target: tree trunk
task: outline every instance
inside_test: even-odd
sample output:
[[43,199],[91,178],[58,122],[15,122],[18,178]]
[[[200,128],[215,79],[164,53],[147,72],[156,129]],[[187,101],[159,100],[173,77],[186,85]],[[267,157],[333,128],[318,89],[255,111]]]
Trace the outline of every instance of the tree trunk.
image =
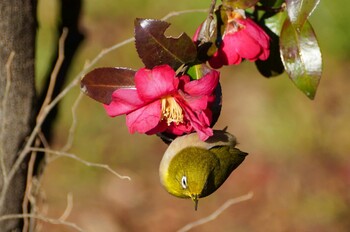
[[[8,0],[0,2],[0,109],[0,161],[2,160],[0,167],[0,190],[3,190],[7,174],[8,174],[17,158],[22,146],[33,128],[35,116],[35,110],[34,106],[35,100],[34,62],[35,50],[36,22],[36,0]],[[0,216],[11,214],[18,214],[22,213],[22,203],[26,186],[27,170],[27,160],[25,160],[11,181],[7,190],[4,203],[0,207]],[[22,231],[23,219],[10,219],[8,220],[0,221],[0,227],[1,231]],[[8,62],[12,52],[14,55],[11,63]]]

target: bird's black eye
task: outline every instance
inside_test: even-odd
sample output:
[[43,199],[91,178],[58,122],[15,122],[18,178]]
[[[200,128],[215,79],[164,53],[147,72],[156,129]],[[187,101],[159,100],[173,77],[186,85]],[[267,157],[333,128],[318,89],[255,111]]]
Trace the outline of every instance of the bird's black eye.
[[185,189],[187,188],[187,177],[186,176],[182,176],[181,183],[181,184],[184,190]]

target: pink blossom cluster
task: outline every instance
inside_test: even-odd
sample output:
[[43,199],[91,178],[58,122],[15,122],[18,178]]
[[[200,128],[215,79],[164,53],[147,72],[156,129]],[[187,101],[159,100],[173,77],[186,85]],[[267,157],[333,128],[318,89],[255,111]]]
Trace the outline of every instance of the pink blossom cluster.
[[[226,10],[227,20],[225,23],[226,27],[221,38],[219,38],[220,44],[216,52],[210,57],[209,62],[210,66],[216,69],[220,68],[224,65],[233,65],[240,64],[243,59],[246,59],[250,61],[265,60],[269,57],[270,51],[269,49],[270,45],[270,38],[253,20],[245,16],[244,10],[237,9],[239,10]],[[197,30],[193,40],[197,40],[201,25]]]

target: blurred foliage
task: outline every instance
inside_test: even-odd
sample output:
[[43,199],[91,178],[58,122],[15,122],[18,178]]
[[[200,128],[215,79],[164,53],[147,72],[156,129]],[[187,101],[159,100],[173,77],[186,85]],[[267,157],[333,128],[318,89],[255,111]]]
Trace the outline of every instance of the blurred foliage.
[[[253,191],[254,195],[252,200],[232,206],[215,220],[192,231],[349,231],[350,197],[349,191],[350,179],[350,98],[347,94],[350,90],[350,81],[348,77],[350,70],[350,31],[348,24],[350,17],[347,13],[350,3],[335,4],[329,0],[323,0],[310,19],[317,34],[324,59],[324,71],[315,100],[310,101],[292,85],[286,74],[266,80],[255,71],[254,64],[246,62],[238,67],[225,67],[222,71],[223,106],[221,116],[216,127],[221,128],[228,126],[228,130],[238,137],[239,148],[249,152],[246,162],[235,172],[215,195],[202,200],[198,211],[194,212],[192,202],[174,198],[166,193],[159,184],[158,165],[166,146],[158,137],[135,134],[129,134],[123,117],[109,118],[100,104],[85,96],[77,109],[77,127],[71,152],[88,161],[108,164],[116,171],[131,177],[132,181],[121,180],[102,169],[87,167],[76,161],[66,158],[60,158],[49,164],[44,175],[43,188],[46,198],[42,207],[47,210],[49,216],[59,217],[66,207],[66,197],[69,192],[73,193],[74,199],[73,210],[67,220],[73,221],[88,231],[175,231],[190,222],[209,215],[228,199]],[[72,79],[83,67],[85,62],[92,59],[103,49],[133,36],[133,24],[136,17],[160,18],[172,11],[209,8],[209,1],[195,0],[191,1],[139,0],[90,0],[85,2],[81,25],[87,36],[75,60],[70,74]],[[39,1],[39,26],[37,76],[39,86],[47,68],[57,38],[55,25],[57,4],[54,0]],[[66,142],[72,121],[71,108],[80,91],[78,86],[62,101],[60,117],[56,125],[54,149],[58,149]],[[132,43],[107,55],[95,66],[123,66],[135,68],[142,66]],[[172,30],[166,33],[178,35],[182,30],[191,35],[206,16],[205,13],[192,13],[171,18]],[[72,231],[66,227],[44,223],[42,231]]]

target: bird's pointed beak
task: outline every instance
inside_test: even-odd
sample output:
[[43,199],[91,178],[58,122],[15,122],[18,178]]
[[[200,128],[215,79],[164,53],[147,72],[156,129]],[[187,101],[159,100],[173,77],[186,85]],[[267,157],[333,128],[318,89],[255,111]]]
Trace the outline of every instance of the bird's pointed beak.
[[196,195],[192,195],[191,197],[195,205],[195,209],[197,212],[199,198],[197,194]]

